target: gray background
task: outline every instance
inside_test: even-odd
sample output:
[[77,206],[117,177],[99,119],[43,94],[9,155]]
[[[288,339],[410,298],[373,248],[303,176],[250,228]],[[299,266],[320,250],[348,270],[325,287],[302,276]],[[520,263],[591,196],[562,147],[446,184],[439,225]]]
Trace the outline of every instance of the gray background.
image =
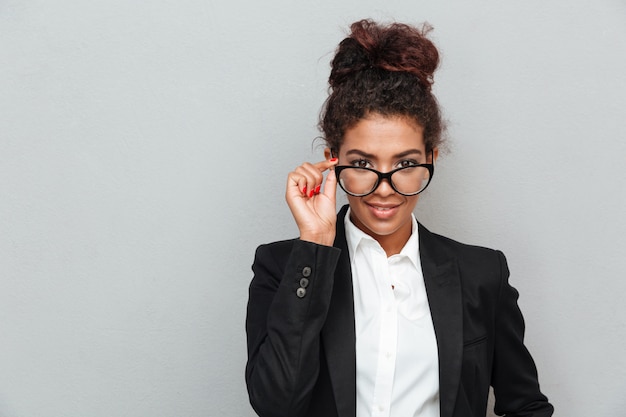
[[283,197],[286,173],[305,160],[322,159],[316,128],[317,113],[325,97],[329,58],[349,23],[362,17],[431,23],[443,58],[435,90],[450,123],[451,151],[441,157],[433,184],[418,204],[417,217],[430,229],[462,241],[498,248],[506,252],[527,324],[527,343],[537,362],[543,387],[562,416],[624,416],[626,384],[625,221],[626,159],[626,4],[623,0],[501,1],[358,1],[63,0],[0,0],[0,417],[69,416],[252,416],[243,382],[245,359],[244,315],[253,251],[259,243],[297,236]]

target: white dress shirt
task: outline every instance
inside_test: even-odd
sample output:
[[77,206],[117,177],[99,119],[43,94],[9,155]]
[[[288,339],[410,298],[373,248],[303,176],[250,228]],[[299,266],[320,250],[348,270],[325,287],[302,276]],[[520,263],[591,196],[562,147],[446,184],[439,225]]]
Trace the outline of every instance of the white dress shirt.
[[440,417],[439,398],[438,351],[419,256],[419,244],[417,222],[412,216],[412,234],[400,253],[388,258],[379,243],[356,227],[350,220],[350,209],[344,220],[352,270],[355,316],[356,344],[356,365],[357,417]]

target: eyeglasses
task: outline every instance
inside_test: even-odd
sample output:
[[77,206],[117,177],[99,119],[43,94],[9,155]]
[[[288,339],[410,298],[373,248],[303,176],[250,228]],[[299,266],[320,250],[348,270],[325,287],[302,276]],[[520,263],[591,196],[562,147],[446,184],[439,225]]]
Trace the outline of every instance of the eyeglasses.
[[336,166],[334,170],[340,186],[347,194],[357,197],[362,197],[373,193],[378,187],[383,179],[387,179],[393,190],[402,195],[407,196],[417,195],[426,189],[432,179],[434,172],[434,164],[421,164],[398,168],[386,173],[382,173],[376,170],[370,168],[351,166]]

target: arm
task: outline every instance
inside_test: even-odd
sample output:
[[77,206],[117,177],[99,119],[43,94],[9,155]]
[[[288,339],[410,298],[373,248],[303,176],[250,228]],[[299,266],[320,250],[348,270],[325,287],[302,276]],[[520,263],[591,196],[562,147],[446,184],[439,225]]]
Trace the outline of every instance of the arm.
[[[246,325],[248,345],[248,361],[246,369],[246,381],[251,404],[260,417],[296,417],[306,414],[319,371],[320,330],[325,322],[333,287],[335,269],[340,253],[339,249],[300,240],[262,246],[258,248],[253,266],[254,277],[250,286]],[[296,293],[302,287],[301,278],[308,279],[304,295]],[[310,273],[303,271],[309,267]]]
[[502,278],[496,313],[495,344],[494,359],[492,373],[492,383],[496,400],[494,410],[496,414],[511,417],[548,417],[552,415],[554,408],[540,391],[535,363],[523,342],[525,326],[522,315],[517,303],[518,293],[508,282],[509,272],[504,255],[498,251]]

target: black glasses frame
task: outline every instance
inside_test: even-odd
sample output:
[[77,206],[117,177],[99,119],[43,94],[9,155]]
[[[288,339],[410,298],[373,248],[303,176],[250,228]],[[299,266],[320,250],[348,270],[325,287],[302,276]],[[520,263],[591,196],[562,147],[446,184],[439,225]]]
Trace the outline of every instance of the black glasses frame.
[[[394,191],[405,196],[414,196],[424,191],[430,183],[434,174],[434,163],[427,163],[425,164],[421,164],[398,168],[388,172],[384,173],[371,168],[350,166],[343,165],[334,167],[336,177],[341,188],[348,194],[355,197],[364,197],[374,192],[379,186],[382,180],[386,179]],[[391,179],[393,174],[404,169],[416,168],[418,167],[425,167],[429,172],[429,177],[428,182],[424,188],[417,192],[413,193],[404,193],[398,190]],[[355,169],[366,170],[375,173],[378,177],[377,181],[369,192],[360,194],[353,193],[345,189],[339,180],[339,176],[342,171],[348,169]],[[431,157],[433,156],[431,150]]]

